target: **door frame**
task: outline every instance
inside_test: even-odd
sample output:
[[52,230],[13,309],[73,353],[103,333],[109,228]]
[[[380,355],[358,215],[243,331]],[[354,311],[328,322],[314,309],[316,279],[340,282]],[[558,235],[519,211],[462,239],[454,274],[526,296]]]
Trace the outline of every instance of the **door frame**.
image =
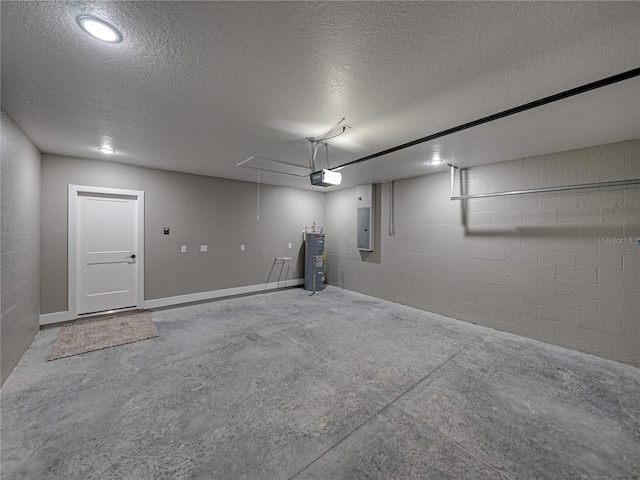
[[[144,191],[88,186],[68,185],[68,230],[67,235],[68,251],[67,255],[68,267],[68,313],[71,318],[78,318],[77,290],[79,273],[77,249],[78,243],[78,198],[80,194],[92,194],[135,197],[137,201],[137,234],[136,261],[138,269],[136,281],[137,285],[136,306],[130,309],[142,308],[144,304],[144,210]],[[86,314],[82,317],[89,317],[93,314]],[[117,309],[123,311],[128,309]]]

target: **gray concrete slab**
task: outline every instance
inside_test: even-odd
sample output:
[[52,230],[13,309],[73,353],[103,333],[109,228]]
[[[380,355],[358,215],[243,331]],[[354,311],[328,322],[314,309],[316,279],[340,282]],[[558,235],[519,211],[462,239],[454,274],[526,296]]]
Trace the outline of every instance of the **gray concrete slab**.
[[1,478],[129,479],[164,478],[323,478],[332,479],[411,478],[640,478],[640,373],[638,369],[461,322],[332,287],[316,295],[297,289],[154,311],[160,337],[52,362],[44,362],[58,329],[44,330],[2,388]]
[[396,409],[389,407],[342,442],[338,447],[333,449],[294,477],[296,480],[309,479],[413,479],[444,479],[459,478],[479,480],[508,478],[498,470],[465,451],[441,435],[418,422],[413,421]]
[[436,372],[397,401],[393,405],[412,418],[432,428],[483,460],[518,478],[635,478],[640,475],[640,378],[638,370],[610,362],[603,362],[591,357],[507,335],[497,335],[487,337],[469,346]]

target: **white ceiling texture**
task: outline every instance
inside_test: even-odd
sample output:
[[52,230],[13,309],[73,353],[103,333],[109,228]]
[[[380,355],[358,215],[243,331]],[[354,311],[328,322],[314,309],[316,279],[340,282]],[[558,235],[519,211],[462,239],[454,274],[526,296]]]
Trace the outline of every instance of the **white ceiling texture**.
[[[329,160],[332,167],[486,116],[640,67],[640,2],[145,2],[1,1],[2,108],[42,152],[120,162],[135,165],[256,182],[258,171],[235,166],[252,155],[308,166],[310,145],[305,138],[321,136],[342,118],[349,127],[343,135],[330,141]],[[345,168],[341,187],[422,175],[439,170],[425,164],[435,156],[462,167],[537,155],[640,137],[640,76]],[[88,13],[115,25],[123,33],[123,41],[112,45],[92,38],[80,29],[75,18]],[[261,171],[260,182],[309,188],[309,179]],[[108,157],[96,150],[105,144],[118,152]],[[323,150],[318,155],[318,169],[327,166]]]

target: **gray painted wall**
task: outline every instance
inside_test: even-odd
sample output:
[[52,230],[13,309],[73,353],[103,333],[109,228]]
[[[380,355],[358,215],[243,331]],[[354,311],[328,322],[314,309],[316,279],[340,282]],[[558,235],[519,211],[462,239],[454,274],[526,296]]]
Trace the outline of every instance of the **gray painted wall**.
[[[590,190],[458,201],[448,201],[450,176],[446,172],[394,182],[395,236],[388,235],[390,184],[378,185],[379,219],[375,253],[361,253],[356,250],[355,208],[355,189],[327,193],[325,210],[328,260],[327,283],[422,309],[631,364],[640,367],[640,244],[624,242],[640,236],[640,187]],[[539,157],[523,159],[469,169],[466,173],[467,193],[475,193],[633,178],[640,178],[640,139]]]
[[1,112],[0,179],[1,201],[1,247],[2,251],[0,273],[1,295],[0,321],[1,331],[1,384],[3,384],[33,340],[39,329],[40,295],[40,175],[41,154],[24,134],[5,114]]
[[[260,185],[260,220],[255,219],[258,214],[258,186],[252,183],[129,166],[112,162],[43,155],[42,162],[42,227],[41,310],[43,314],[67,311],[67,184],[145,190],[145,300],[155,299],[277,281],[280,270],[279,265],[269,276],[275,257],[293,257],[288,279],[299,278],[302,274],[298,257],[302,244],[301,230],[315,222],[323,224],[324,199],[321,193],[289,188]],[[208,253],[201,253],[198,248],[203,244],[208,245]],[[170,227],[170,236],[163,235],[163,227]],[[187,254],[180,253],[180,245],[187,245]],[[245,244],[245,251],[241,251],[240,244]],[[280,279],[285,279],[286,269]]]

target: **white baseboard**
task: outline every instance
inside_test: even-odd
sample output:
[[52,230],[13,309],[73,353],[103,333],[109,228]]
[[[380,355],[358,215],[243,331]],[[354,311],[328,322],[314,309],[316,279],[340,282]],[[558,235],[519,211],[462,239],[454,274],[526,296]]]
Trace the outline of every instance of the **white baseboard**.
[[39,322],[40,326],[46,325],[63,322],[76,319],[76,317],[72,315],[70,311],[64,311],[62,312],[58,312],[46,314],[41,314],[39,317]]
[[[304,283],[304,279],[300,278],[277,282],[272,282],[264,284],[245,286],[177,296],[150,300],[145,300],[141,308],[150,309],[176,305],[225,297],[250,293],[272,290],[279,288],[301,285]],[[73,315],[68,311],[45,314],[41,314],[39,318],[40,326],[75,320],[76,316]]]
[[304,283],[304,278],[294,279],[285,281],[238,287],[184,295],[151,300],[147,300],[143,303],[145,309],[157,308],[194,302],[250,293],[252,293],[286,287],[301,285]]

